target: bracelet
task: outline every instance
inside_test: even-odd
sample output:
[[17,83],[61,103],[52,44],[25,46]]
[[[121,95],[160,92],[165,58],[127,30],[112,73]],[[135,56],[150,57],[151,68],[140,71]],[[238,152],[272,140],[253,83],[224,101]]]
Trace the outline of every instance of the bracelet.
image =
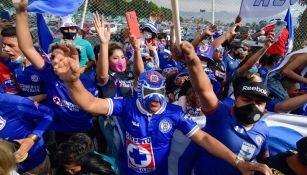
[[38,136],[34,134],[30,134],[27,138],[31,138],[34,142],[35,144],[39,139],[39,137]]

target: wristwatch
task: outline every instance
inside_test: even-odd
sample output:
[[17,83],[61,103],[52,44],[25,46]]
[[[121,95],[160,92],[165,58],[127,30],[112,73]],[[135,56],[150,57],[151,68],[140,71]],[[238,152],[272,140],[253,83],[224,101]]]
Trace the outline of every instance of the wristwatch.
[[239,166],[237,165],[241,162],[244,162],[244,159],[242,157],[236,156],[235,161],[235,166]]

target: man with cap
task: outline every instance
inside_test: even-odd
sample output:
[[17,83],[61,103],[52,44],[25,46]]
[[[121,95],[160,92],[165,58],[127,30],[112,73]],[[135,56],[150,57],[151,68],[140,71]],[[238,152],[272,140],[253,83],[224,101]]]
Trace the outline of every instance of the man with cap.
[[137,95],[130,98],[120,98],[106,99],[96,98],[89,93],[84,87],[79,79],[78,58],[74,57],[69,59],[57,54],[54,59],[55,69],[57,73],[65,82],[70,92],[71,96],[78,105],[83,109],[91,113],[107,115],[115,115],[123,119],[125,124],[122,131],[124,138],[125,157],[123,165],[124,173],[129,175],[140,174],[153,174],[168,175],[167,158],[169,153],[171,140],[175,129],[181,130],[184,134],[216,156],[223,159],[233,166],[237,167],[243,174],[248,174],[257,169],[265,174],[271,174],[270,170],[264,165],[247,162],[238,158],[222,144],[212,137],[199,129],[197,124],[185,117],[181,107],[167,103],[165,97],[165,81],[163,76],[157,72],[150,70],[145,72],[140,71],[138,75],[138,81],[136,84]]
[[[269,156],[267,138],[268,140],[268,128],[263,121],[259,121],[263,115],[266,103],[269,99],[269,91],[263,84],[256,82],[244,82],[235,89],[235,104],[232,108],[219,101],[214,92],[208,76],[203,70],[200,60],[194,50],[193,46],[188,43],[184,42],[182,47],[183,51],[189,54],[189,57],[185,57],[185,61],[189,70],[190,80],[194,89],[194,91],[198,93],[200,99],[202,111],[206,116],[206,125],[203,129],[204,131],[209,133],[220,141],[237,155],[239,159],[254,162],[257,156],[264,157]],[[190,174],[193,168],[196,175],[229,174],[239,174],[241,173],[225,162],[215,158],[211,153],[198,147],[198,145],[191,143],[183,154],[179,161],[179,168],[178,172],[182,174]],[[186,162],[192,162],[191,164],[187,164]]]
[[[95,61],[95,55],[91,43],[86,40],[81,38],[77,36],[78,27],[76,23],[75,22],[73,17],[69,15],[70,16],[67,16],[61,17],[60,22],[60,30],[64,37],[60,38],[55,38],[53,42],[58,42],[67,44],[71,44],[79,48],[81,52],[80,61],[80,65],[82,73],[86,72],[88,70],[95,71],[91,69],[94,64],[95,64],[94,59]],[[86,73],[89,74],[89,72]]]
[[265,161],[268,166],[274,169],[273,172],[276,171],[276,175],[284,175],[282,174],[289,175],[306,175],[307,173],[307,137],[302,138],[296,142],[297,151],[290,150],[285,152],[282,152],[274,156],[269,158]]

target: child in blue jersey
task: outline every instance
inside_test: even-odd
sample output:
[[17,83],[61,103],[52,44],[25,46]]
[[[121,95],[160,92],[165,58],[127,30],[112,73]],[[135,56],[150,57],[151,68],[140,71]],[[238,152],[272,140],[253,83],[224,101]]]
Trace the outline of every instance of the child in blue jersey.
[[[42,82],[43,82],[47,96],[45,102],[47,106],[51,108],[54,112],[54,120],[51,127],[56,133],[56,138],[58,142],[65,140],[72,134],[76,132],[85,132],[89,133],[92,129],[92,115],[86,112],[81,109],[77,105],[73,103],[69,95],[68,90],[65,85],[63,81],[54,73],[54,69],[53,65],[49,62],[42,59],[40,55],[33,46],[31,36],[29,30],[28,23],[27,6],[26,1],[14,2],[14,6],[16,10],[16,28],[18,39],[18,44],[22,52],[29,60],[38,71]],[[83,82],[87,88],[92,94],[97,95],[95,84],[85,76],[80,76]],[[56,44],[51,46],[51,60],[55,53],[64,53],[59,49],[61,45]]]
[[[256,170],[268,174],[272,173],[265,165],[247,162],[239,159],[222,144],[212,137],[199,129],[195,122],[185,117],[181,107],[167,103],[165,97],[165,81],[163,76],[155,71],[149,71],[143,72],[144,70],[140,52],[135,53],[135,61],[139,67],[135,75],[137,82],[134,87],[137,91],[137,96],[129,98],[120,98],[106,99],[96,98],[86,90],[79,79],[78,55],[74,52],[74,48],[63,48],[65,55],[69,53],[75,53],[68,58],[56,53],[53,62],[55,70],[60,77],[64,80],[70,92],[71,96],[78,105],[86,111],[93,113],[107,115],[115,115],[124,120],[123,136],[125,152],[123,165],[124,173],[130,175],[145,174],[155,174],[164,175],[168,174],[167,159],[169,153],[171,140],[175,129],[179,129],[188,137],[216,156],[226,161],[237,168],[244,174],[248,174]],[[190,57],[190,52],[185,52],[187,57]]]
[[[30,62],[23,54],[18,45],[17,39],[16,28],[14,27],[8,27],[3,29],[1,33],[3,46],[4,50],[10,56],[10,61],[3,62],[10,68],[10,72],[14,74],[17,82],[21,90],[20,95],[24,97],[28,97],[34,100],[39,102],[45,99],[46,96],[43,83],[38,71],[34,67]],[[44,59],[40,57],[40,59]]]
[[20,97],[15,95],[5,94],[0,94],[0,138],[5,139],[11,142],[16,140],[20,145],[20,147],[15,153],[16,160],[20,160],[24,158],[28,154],[25,160],[17,164],[19,173],[20,173],[49,174],[50,164],[44,144],[44,139],[43,141],[42,135],[49,126],[53,118],[53,113],[50,109],[35,102],[27,98]]
[[[255,161],[258,155],[263,158],[268,156],[268,145],[267,141],[268,137],[268,128],[264,122],[259,121],[263,115],[266,103],[269,99],[269,91],[263,84],[256,82],[244,82],[235,89],[235,98],[234,107],[232,108],[219,101],[214,93],[208,77],[202,70],[201,62],[191,45],[184,43],[184,49],[189,51],[190,57],[185,57],[185,61],[188,67],[191,82],[195,91],[199,94],[202,110],[206,116],[206,126],[202,129],[209,133],[223,143],[237,155],[239,159],[247,161]],[[225,162],[215,158],[211,153],[203,149],[199,149],[198,145],[192,143],[179,161],[178,171],[181,174],[189,174],[194,167],[194,174],[209,174],[239,174],[241,173]],[[190,164],[186,162],[191,162]]]

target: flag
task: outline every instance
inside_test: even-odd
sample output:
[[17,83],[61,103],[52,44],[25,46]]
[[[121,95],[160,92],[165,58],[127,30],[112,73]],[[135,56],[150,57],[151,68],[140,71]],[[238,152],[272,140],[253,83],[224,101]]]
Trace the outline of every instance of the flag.
[[296,0],[285,0],[281,1],[277,0],[269,0],[265,1],[261,0],[242,0],[240,10],[239,16],[240,16],[244,18],[257,18],[273,16],[282,12],[289,8],[290,6],[295,4],[298,1]]
[[53,42],[53,38],[51,33],[46,23],[42,14],[38,13],[36,15],[37,23],[38,35],[39,39],[39,43],[42,49],[45,53],[48,53],[49,45]]
[[292,20],[292,16],[291,13],[290,8],[289,8],[285,17],[284,21],[288,22],[287,23],[286,29],[287,28],[289,33],[288,40],[286,44],[286,55],[290,53],[291,53],[293,47],[294,37],[294,28]]
[[46,13],[61,16],[66,16],[70,14],[72,14],[83,4],[84,0],[29,0],[28,11],[31,12],[42,13]]

